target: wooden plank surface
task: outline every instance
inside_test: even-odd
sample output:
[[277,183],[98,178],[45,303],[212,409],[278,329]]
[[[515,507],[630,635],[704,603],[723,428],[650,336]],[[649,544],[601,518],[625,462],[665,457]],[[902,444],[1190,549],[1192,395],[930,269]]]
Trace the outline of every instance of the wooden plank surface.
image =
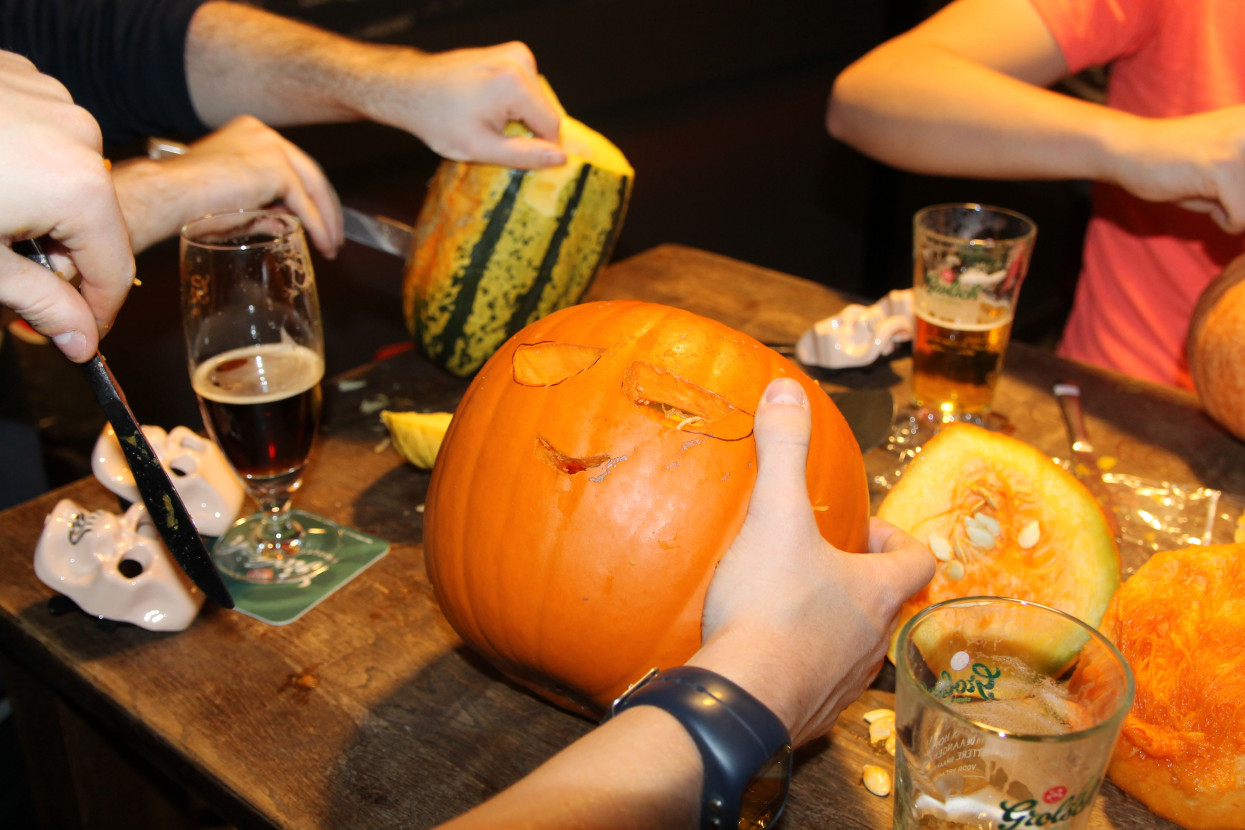
[[[433,368],[413,351],[350,373],[326,385],[325,425],[297,505],[390,541],[389,554],[298,622],[278,628],[209,605],[185,633],[156,634],[127,626],[107,632],[86,616],[48,614],[50,591],[35,578],[30,563],[42,522],[58,498],[71,497],[89,509],[117,509],[116,500],[94,480],[84,480],[0,514],[0,651],[90,721],[209,803],[238,827],[353,828],[429,827],[498,792],[593,726],[514,687],[463,647],[438,610],[422,566],[422,508],[429,475],[402,463],[384,444],[385,432],[375,408],[451,410],[467,384]],[[1189,396],[1167,393],[1067,364],[1035,350],[1014,348],[1000,396],[1019,434],[1050,453],[1062,450],[1062,426],[1048,387],[1052,380],[1071,372],[1087,389],[1091,425],[1128,462],[1179,480],[1195,479],[1245,493],[1245,450],[1202,416]],[[791,342],[810,322],[837,311],[845,301],[822,286],[689,249],[668,245],[610,267],[589,298],[642,298],[678,305],[713,316],[769,342]],[[832,735],[801,750],[785,827],[888,828],[892,801],[867,794],[858,780],[864,762],[890,764],[889,755],[868,744],[862,712],[891,701],[886,672],[877,685],[845,712]],[[1171,828],[1108,783],[1089,826],[1122,830]],[[837,373],[832,385],[888,384],[903,396],[907,358],[866,371]],[[1130,418],[1120,419],[1120,401],[1127,401]],[[82,786],[108,786],[106,776]]]

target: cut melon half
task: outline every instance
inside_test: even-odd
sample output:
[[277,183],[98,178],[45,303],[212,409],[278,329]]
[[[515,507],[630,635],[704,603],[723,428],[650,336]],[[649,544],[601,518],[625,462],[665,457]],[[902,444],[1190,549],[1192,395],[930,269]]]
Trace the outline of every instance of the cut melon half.
[[[952,424],[927,442],[879,507],[877,514],[928,545],[939,561],[932,581],[902,607],[894,636],[907,620],[927,606],[950,598],[976,596],[1001,596],[1031,601],[1059,609],[1097,628],[1121,579],[1119,550],[1103,509],[1083,484],[1038,449],[1016,438],[969,424]],[[888,655],[895,660],[894,638]]]

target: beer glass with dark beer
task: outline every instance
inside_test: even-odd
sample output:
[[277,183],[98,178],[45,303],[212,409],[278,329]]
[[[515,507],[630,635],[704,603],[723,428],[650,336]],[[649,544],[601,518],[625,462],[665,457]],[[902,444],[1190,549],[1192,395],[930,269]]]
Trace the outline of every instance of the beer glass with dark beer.
[[212,553],[220,571],[240,580],[258,583],[306,582],[328,568],[335,558],[332,534],[308,534],[290,514],[290,500],[297,489],[319,424],[324,356],[319,302],[306,240],[298,218],[279,211],[253,210],[209,215],[184,226],[180,241],[182,314],[191,378],[205,426],[261,509],[240,521],[217,540]]
[[914,273],[913,404],[940,422],[968,420],[980,423],[991,410],[994,390],[1010,335],[1016,301],[1029,264],[1037,227],[1031,220],[1014,211],[968,203],[938,205],[922,209],[914,216]]

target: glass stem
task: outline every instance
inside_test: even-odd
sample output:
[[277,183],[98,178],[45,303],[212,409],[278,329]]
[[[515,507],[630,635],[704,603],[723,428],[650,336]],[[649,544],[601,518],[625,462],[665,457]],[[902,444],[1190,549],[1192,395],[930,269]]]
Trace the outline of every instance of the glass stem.
[[262,521],[259,531],[259,540],[274,559],[297,555],[304,532],[303,528],[290,516],[290,507],[292,499],[292,489],[283,487],[278,489],[256,488],[253,494],[259,504]]

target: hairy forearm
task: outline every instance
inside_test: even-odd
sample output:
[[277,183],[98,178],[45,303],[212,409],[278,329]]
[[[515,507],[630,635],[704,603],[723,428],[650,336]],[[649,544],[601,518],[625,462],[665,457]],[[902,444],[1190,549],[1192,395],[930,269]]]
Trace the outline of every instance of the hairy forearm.
[[158,242],[177,234],[183,224],[207,212],[210,206],[202,199],[203,190],[196,187],[193,181],[177,174],[179,167],[175,162],[159,162],[143,158],[137,158],[114,165],[113,178],[122,212],[129,230],[131,246],[136,254]]
[[1037,86],[961,57],[937,45],[900,39],[882,46],[845,70],[835,82],[827,115],[827,127],[833,136],[885,163],[914,172],[969,177],[1028,179],[1109,179],[1112,174],[1109,148],[1134,117]]
[[359,42],[242,4],[214,0],[203,5],[193,18],[187,40],[186,61],[191,98],[200,119],[215,128],[239,114],[250,114],[273,126],[356,120],[372,116],[368,109],[375,91],[363,89],[363,78],[381,72],[390,57],[413,50]]

